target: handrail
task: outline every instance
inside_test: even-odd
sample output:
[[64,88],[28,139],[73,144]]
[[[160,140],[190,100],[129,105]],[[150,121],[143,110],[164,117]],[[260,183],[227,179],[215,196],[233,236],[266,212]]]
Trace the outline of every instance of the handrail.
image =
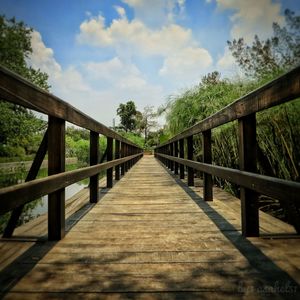
[[80,127],[96,132],[128,144],[128,145],[137,146],[133,143],[119,134],[97,121],[87,115],[58,97],[38,87],[19,75],[0,65],[0,99],[15,103],[27,108],[46,114],[46,115],[62,119]]
[[[31,83],[27,80],[0,65],[0,99],[5,100],[48,115],[48,128],[29,172],[25,183],[0,189],[0,214],[13,210],[12,214],[4,233],[3,237],[11,237],[25,204],[37,198],[48,194],[48,239],[53,240],[58,240],[64,237],[65,231],[65,197],[64,188],[67,186],[86,178],[90,178],[90,203],[96,203],[99,199],[99,175],[100,171],[106,170],[107,184],[108,189],[113,186],[113,168],[115,168],[115,180],[117,180],[137,162],[142,155],[142,149],[116,132],[90,117],[61,99],[45,91]],[[90,166],[65,173],[65,125],[66,121],[86,129],[90,130]],[[105,151],[107,162],[99,164],[99,133],[107,137],[107,147]],[[48,177],[40,179],[35,179],[47,151],[48,153]]]
[[[298,203],[300,192],[300,183],[257,174],[257,165],[256,150],[257,146],[256,133],[256,113],[261,111],[295,99],[300,96],[300,66],[299,66],[285,74],[235,101],[214,114],[188,128],[155,148],[155,156],[161,160],[168,168],[176,174],[180,174],[180,178],[184,180],[185,174],[184,167],[187,167],[187,181],[190,186],[194,185],[194,170],[198,170],[203,172],[203,197],[205,201],[213,201],[213,186],[212,175],[219,177],[240,185],[241,190],[242,228],[242,232],[244,236],[259,236],[258,194],[264,194],[284,202],[286,205]],[[237,120],[238,120],[239,152],[239,158],[240,170],[217,166],[212,164],[212,149],[211,130],[222,125]],[[193,161],[193,136],[197,134],[202,134],[203,154],[203,163]],[[293,215],[291,221],[300,235],[300,229],[299,204],[297,204],[296,209],[288,211]]]
[[0,214],[3,214],[21,205],[24,205],[32,200],[57,191],[74,183],[82,180],[88,177],[90,177],[100,172],[101,171],[109,169],[122,163],[126,162],[139,156],[141,154],[136,154],[130,156],[99,164],[70,171],[57,174],[12,186],[0,189],[0,200],[1,198]]
[[169,143],[174,142],[192,135],[200,133],[217,127],[227,123],[241,118],[246,116],[289,101],[295,99],[300,96],[300,81],[299,77],[300,69],[300,65],[298,67],[257,89],[244,96],[225,107],[219,111],[192,126],[184,130],[180,133],[172,137],[172,138],[156,147],[158,148]]

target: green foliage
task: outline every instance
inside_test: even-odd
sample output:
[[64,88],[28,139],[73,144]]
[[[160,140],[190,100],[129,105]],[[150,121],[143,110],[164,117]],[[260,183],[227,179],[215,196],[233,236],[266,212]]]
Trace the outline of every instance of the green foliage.
[[27,155],[30,155],[36,152],[39,146],[46,125],[45,122],[38,118],[30,111],[22,107],[4,101],[0,101],[0,116],[1,114],[0,123],[0,156],[5,157],[18,157],[23,158]]
[[246,75],[256,78],[262,78],[270,73],[274,77],[296,66],[300,63],[300,16],[295,16],[295,13],[287,9],[285,12],[285,19],[287,26],[285,27],[281,27],[276,23],[273,24],[273,36],[267,40],[262,40],[256,35],[251,46],[246,43],[243,38],[237,39],[239,40],[228,41],[228,46],[231,51],[233,56]]
[[143,148],[144,146],[144,138],[137,134],[132,132],[127,132],[121,131],[118,133],[130,141],[134,143],[140,147]]
[[[23,158],[37,151],[38,146],[45,128],[45,122],[39,119],[30,111],[17,105],[5,102],[0,100],[0,113],[1,117],[0,122],[0,156],[11,157],[13,156]],[[49,85],[47,83],[48,75],[27,65],[27,60],[32,52],[31,43],[31,37],[32,29],[27,26],[22,22],[18,22],[14,19],[7,20],[4,16],[0,16],[0,64],[26,78],[43,89],[48,89]]]
[[120,104],[117,110],[117,114],[118,114],[121,120],[121,125],[122,127],[126,132],[135,130],[136,126],[136,116],[137,112],[135,104],[133,101],[129,101],[125,104]]
[[22,22],[18,22],[13,18],[8,20],[4,16],[0,16],[0,64],[15,72],[29,80],[33,83],[46,90],[48,90],[49,86],[47,82],[48,78],[47,74],[38,70],[36,70],[29,66],[26,61],[30,56],[32,52],[31,41],[31,36],[33,29],[28,27],[27,25]]
[[250,82],[246,84],[239,82],[232,82],[227,79],[221,80],[217,71],[204,77],[198,86],[184,92],[180,95],[174,96],[170,99],[167,105],[166,118],[168,129],[171,135],[174,135],[202,120],[218,111],[236,99],[247,93],[258,85]]

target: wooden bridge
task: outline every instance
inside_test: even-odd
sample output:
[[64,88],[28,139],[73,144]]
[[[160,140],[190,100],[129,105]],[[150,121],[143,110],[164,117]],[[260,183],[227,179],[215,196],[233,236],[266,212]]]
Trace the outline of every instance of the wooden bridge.
[[[188,129],[155,149],[155,156],[143,155],[142,150],[110,129],[92,119],[60,99],[39,89],[6,69],[0,68],[0,98],[49,115],[48,128],[25,183],[0,190],[0,214],[12,211],[8,225],[0,242],[0,296],[5,299],[209,299],[237,298],[262,299],[269,297],[281,299],[300,299],[300,257],[299,222],[298,218],[300,183],[256,174],[256,143],[255,114],[264,109],[295,99],[300,96],[300,68],[295,69],[267,85],[240,99],[216,114]],[[216,127],[238,119],[240,148],[240,171],[213,165],[211,159],[211,130]],[[73,171],[65,172],[64,133],[66,121],[90,130],[90,166]],[[293,207],[292,226],[258,210],[257,193],[274,197]],[[25,204],[43,195],[48,195],[48,214],[16,228],[16,223]],[[212,184],[212,174],[241,185],[241,200],[235,198]],[[65,187],[86,177],[90,177],[90,186],[66,201],[64,195]],[[203,136],[203,162],[193,162],[193,139],[195,135]],[[49,176],[42,179],[35,179],[38,170],[47,151]],[[107,137],[106,162],[101,162],[99,155],[99,133]],[[107,177],[99,181],[98,173],[106,169]],[[204,172],[203,181],[195,176],[195,170]]]

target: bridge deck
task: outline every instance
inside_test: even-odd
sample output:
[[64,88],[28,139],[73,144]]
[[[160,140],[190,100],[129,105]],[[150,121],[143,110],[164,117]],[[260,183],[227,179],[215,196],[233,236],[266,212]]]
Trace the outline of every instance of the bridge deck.
[[[215,201],[205,204],[201,198],[201,185],[191,189],[173,176],[151,156],[146,156],[135,165],[112,189],[105,192],[97,205],[87,205],[84,209],[68,218],[70,228],[65,238],[58,242],[30,239],[28,233],[39,235],[45,232],[46,227],[36,220],[35,226],[23,225],[17,233],[19,237],[10,241],[2,240],[0,246],[0,264],[2,271],[0,277],[2,296],[6,299],[54,299],[58,298],[85,299],[208,299],[254,297],[258,299],[273,293],[279,297],[299,299],[300,268],[300,240],[293,235],[294,231],[290,226],[261,212],[261,232],[268,236],[257,238],[242,238],[240,231],[240,210],[238,200],[216,188],[214,192]],[[31,231],[22,229],[27,226]]]

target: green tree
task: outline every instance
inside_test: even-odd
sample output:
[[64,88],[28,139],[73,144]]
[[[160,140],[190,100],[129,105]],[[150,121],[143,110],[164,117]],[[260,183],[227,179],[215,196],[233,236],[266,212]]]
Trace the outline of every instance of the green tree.
[[251,46],[246,43],[243,38],[236,39],[227,42],[230,50],[237,63],[245,73],[248,76],[258,78],[262,78],[270,75],[274,77],[294,67],[300,63],[300,16],[296,16],[295,13],[287,9],[285,12],[285,16],[286,26],[281,27],[278,23],[273,23],[273,36],[265,40],[261,40],[256,34]]
[[118,114],[121,120],[121,125],[122,127],[126,132],[135,130],[136,128],[136,116],[137,112],[135,104],[133,101],[129,101],[125,104],[121,103],[118,108],[117,110],[117,114]]
[[[145,139],[144,142],[146,146],[148,142],[151,129],[155,129],[157,127],[157,123],[155,119],[157,115],[158,114],[154,112],[154,107],[152,106],[146,106],[143,111],[141,121],[140,119],[139,127],[140,129],[143,133]],[[152,137],[154,136],[153,134]]]
[[[38,146],[39,137],[45,128],[45,122],[39,119],[30,111],[24,108],[14,104],[0,101],[0,112],[1,116],[0,125],[0,144],[1,142],[0,153],[1,156],[22,156],[26,154],[30,154],[34,152]],[[28,66],[27,62],[32,52],[31,41],[31,37],[32,29],[27,26],[22,22],[18,22],[13,18],[8,20],[4,16],[0,16],[0,64],[24,77],[40,87],[47,90],[49,86],[47,82],[48,78],[47,74]]]

